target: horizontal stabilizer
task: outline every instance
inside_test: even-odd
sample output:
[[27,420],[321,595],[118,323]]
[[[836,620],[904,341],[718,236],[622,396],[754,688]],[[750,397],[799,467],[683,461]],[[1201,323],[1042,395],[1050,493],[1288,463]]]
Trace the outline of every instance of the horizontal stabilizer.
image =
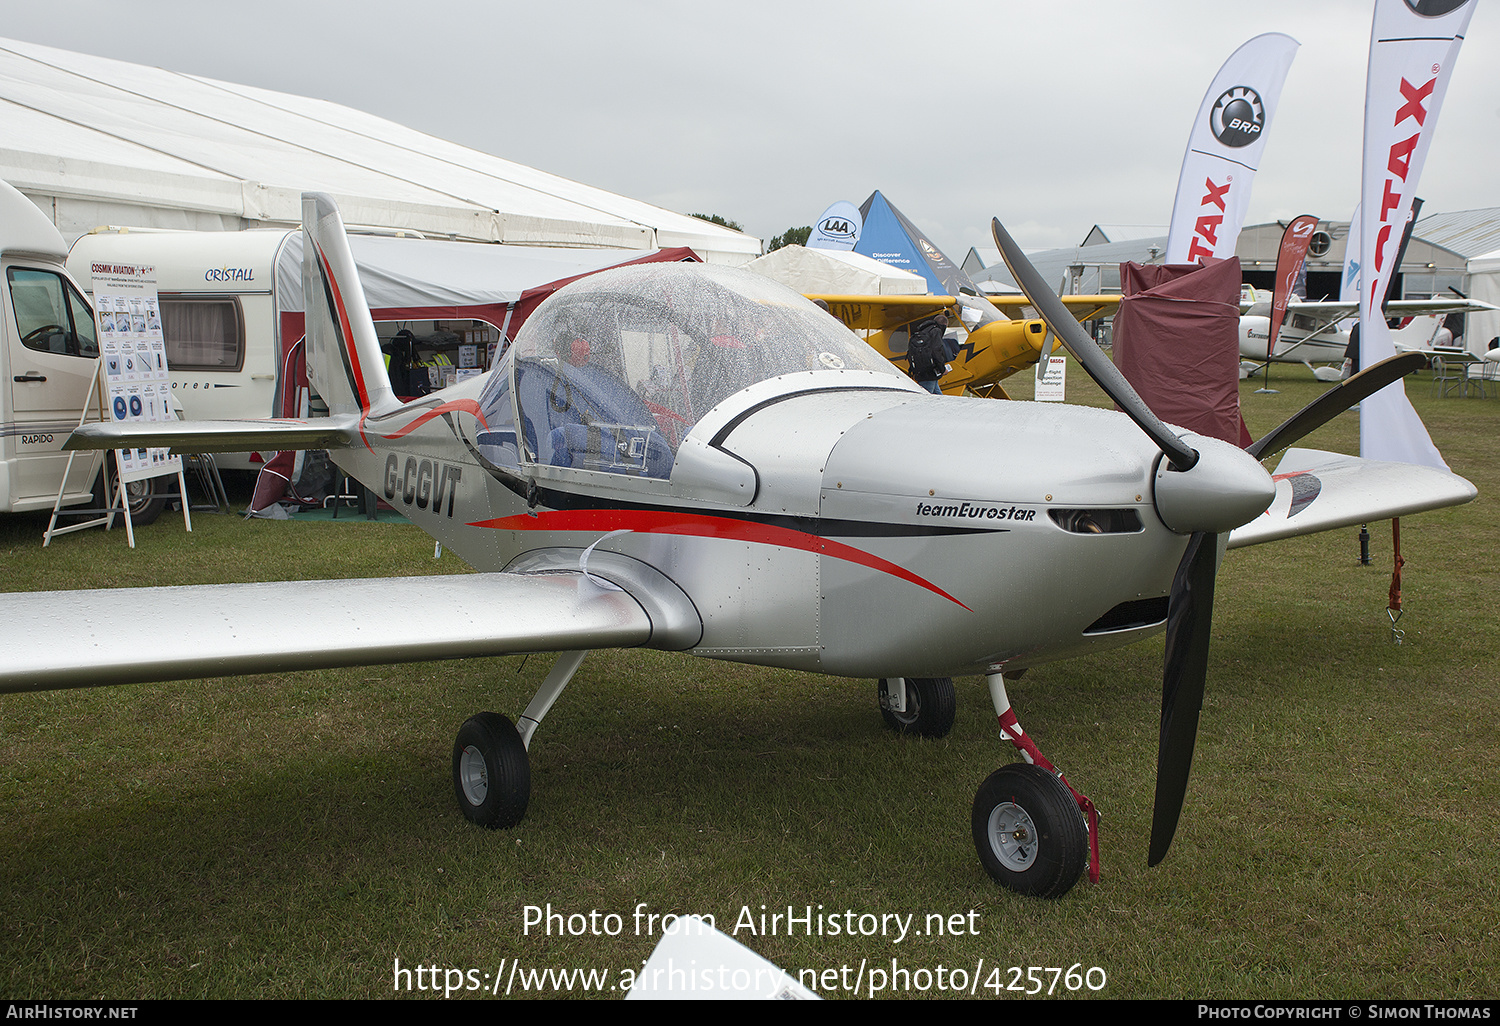
[[578,572],[536,574],[495,573],[431,577],[209,585],[0,595],[0,618],[25,645],[12,645],[0,666],[0,693],[483,656],[513,653],[638,646],[650,642],[654,625],[642,606],[626,591],[599,585]]
[[1277,493],[1268,511],[1231,533],[1227,547],[1233,548],[1396,517],[1469,502],[1477,496],[1477,488],[1465,479],[1447,471],[1414,464],[1378,461],[1308,449],[1289,448],[1273,474]]
[[358,444],[359,418],[353,414],[314,419],[190,421],[149,422],[129,421],[83,424],[75,430],[64,445],[64,450],[109,450],[135,448],[169,447],[179,454],[347,448]]

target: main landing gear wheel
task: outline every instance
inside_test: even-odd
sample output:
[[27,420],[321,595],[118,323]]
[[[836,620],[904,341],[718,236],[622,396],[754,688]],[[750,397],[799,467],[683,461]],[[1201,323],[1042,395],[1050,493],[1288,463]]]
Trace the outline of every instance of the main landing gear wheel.
[[516,825],[523,818],[529,802],[530,774],[526,749],[515,727],[507,717],[490,712],[483,712],[470,717],[459,731],[453,748],[453,777],[456,796],[466,819],[489,828],[504,828]]
[[931,738],[945,737],[950,731],[955,718],[956,694],[951,678],[906,678],[906,712],[897,712],[889,707],[892,703],[887,679],[881,678],[878,684],[878,697],[882,717],[888,727],[900,734],[914,734]]
[[972,814],[972,831],[979,859],[990,876],[1002,885],[1025,895],[1058,899],[1074,886],[1089,859],[1089,844],[1086,820],[1068,789],[1054,774],[1028,763],[1016,763],[1001,768],[989,776],[977,791]]

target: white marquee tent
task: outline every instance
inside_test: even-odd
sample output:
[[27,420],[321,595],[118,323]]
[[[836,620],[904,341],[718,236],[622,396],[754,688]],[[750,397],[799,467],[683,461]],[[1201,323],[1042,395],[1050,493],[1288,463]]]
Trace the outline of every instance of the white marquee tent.
[[[1468,259],[1467,266],[1469,276],[1470,298],[1500,306],[1500,249]],[[1500,335],[1500,313],[1482,313],[1468,314],[1465,346],[1477,355],[1487,350],[1490,340]]]
[[746,267],[803,293],[831,295],[868,295],[923,294],[927,293],[927,282],[921,276],[850,251],[815,249],[790,244],[751,262]]
[[740,264],[760,254],[760,240],[704,221],[575,182],[418,132],[342,105],[0,38],[0,175],[46,211],[69,242],[99,225],[226,230],[300,224],[302,191],[323,191],[334,195],[348,224],[412,231],[431,237],[535,246],[597,247],[642,250],[688,245],[707,261]]

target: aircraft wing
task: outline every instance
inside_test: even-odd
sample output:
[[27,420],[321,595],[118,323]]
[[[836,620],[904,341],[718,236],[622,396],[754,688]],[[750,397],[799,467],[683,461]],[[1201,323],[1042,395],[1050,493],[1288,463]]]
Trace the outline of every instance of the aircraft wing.
[[[826,301],[832,314],[853,330],[888,331],[911,324],[956,306],[956,299],[945,295],[834,295],[808,294],[807,299]],[[1116,295],[1078,295],[1062,297],[1062,302],[1080,322],[1113,312],[1118,305],[1120,297]],[[1025,295],[984,296],[996,307],[1013,319],[1018,319],[1030,306]]]
[[[12,640],[0,665],[0,693],[348,666],[649,644],[653,639],[653,617],[632,594],[577,571],[540,573],[512,573],[0,594],[0,616]],[[658,622],[655,634],[672,634]]]
[[[1453,296],[1444,298],[1392,300],[1385,304],[1384,311],[1387,318],[1408,317],[1431,314],[1464,313],[1497,310],[1494,304]],[[1288,303],[1287,316],[1294,313],[1324,320],[1330,323],[1359,314],[1359,303],[1332,300],[1314,301],[1294,301]],[[1258,306],[1263,314],[1269,311],[1269,302],[1261,298],[1258,302],[1241,300],[1240,311],[1242,315],[1254,312]]]
[[890,330],[905,326],[956,306],[954,297],[943,295],[836,295],[808,294],[806,298],[827,303],[830,312],[852,330]]
[[361,427],[358,416],[339,415],[315,419],[188,421],[148,422],[144,421],[94,422],[81,424],[64,444],[64,450],[122,449],[136,447],[169,447],[187,453],[346,448],[357,443]]
[[1230,534],[1228,549],[1385,519],[1463,503],[1476,498],[1477,488],[1465,479],[1446,471],[1413,464],[1377,461],[1308,449],[1288,448],[1273,476],[1277,493],[1268,511]]
[[[1118,307],[1122,297],[1117,294],[1100,294],[1096,295],[1071,295],[1059,297],[1062,303],[1078,322],[1082,322],[1113,314]],[[992,295],[988,297],[991,303],[1013,318],[1021,317],[1024,311],[1034,309],[1024,295]]]

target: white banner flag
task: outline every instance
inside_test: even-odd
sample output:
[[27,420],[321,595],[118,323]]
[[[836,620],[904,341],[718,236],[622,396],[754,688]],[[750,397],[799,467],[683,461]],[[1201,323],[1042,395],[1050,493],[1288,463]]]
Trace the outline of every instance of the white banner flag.
[[[1348,235],[1345,242],[1346,254],[1341,279],[1339,301],[1345,303],[1358,303],[1360,298],[1361,281],[1360,276],[1360,235],[1361,205],[1357,203],[1351,215]],[[1358,318],[1349,318],[1351,324]],[[1341,328],[1348,329],[1341,322]]]
[[[1477,0],[1376,0],[1372,29],[1366,95],[1360,225],[1361,324],[1360,367],[1369,367],[1396,352],[1379,305],[1395,272],[1395,260],[1453,66]],[[1361,403],[1361,456],[1448,468],[1406,396],[1403,383],[1397,382]]]
[[852,251],[858,241],[862,225],[862,219],[858,208],[848,201],[836,201],[824,211],[805,245],[809,248]]
[[1199,263],[1206,257],[1226,258],[1234,255],[1237,238],[1245,218],[1255,174],[1285,78],[1300,43],[1285,34],[1271,33],[1252,38],[1231,55],[1211,84],[1194,121],[1180,175],[1165,255],[1165,263]]

